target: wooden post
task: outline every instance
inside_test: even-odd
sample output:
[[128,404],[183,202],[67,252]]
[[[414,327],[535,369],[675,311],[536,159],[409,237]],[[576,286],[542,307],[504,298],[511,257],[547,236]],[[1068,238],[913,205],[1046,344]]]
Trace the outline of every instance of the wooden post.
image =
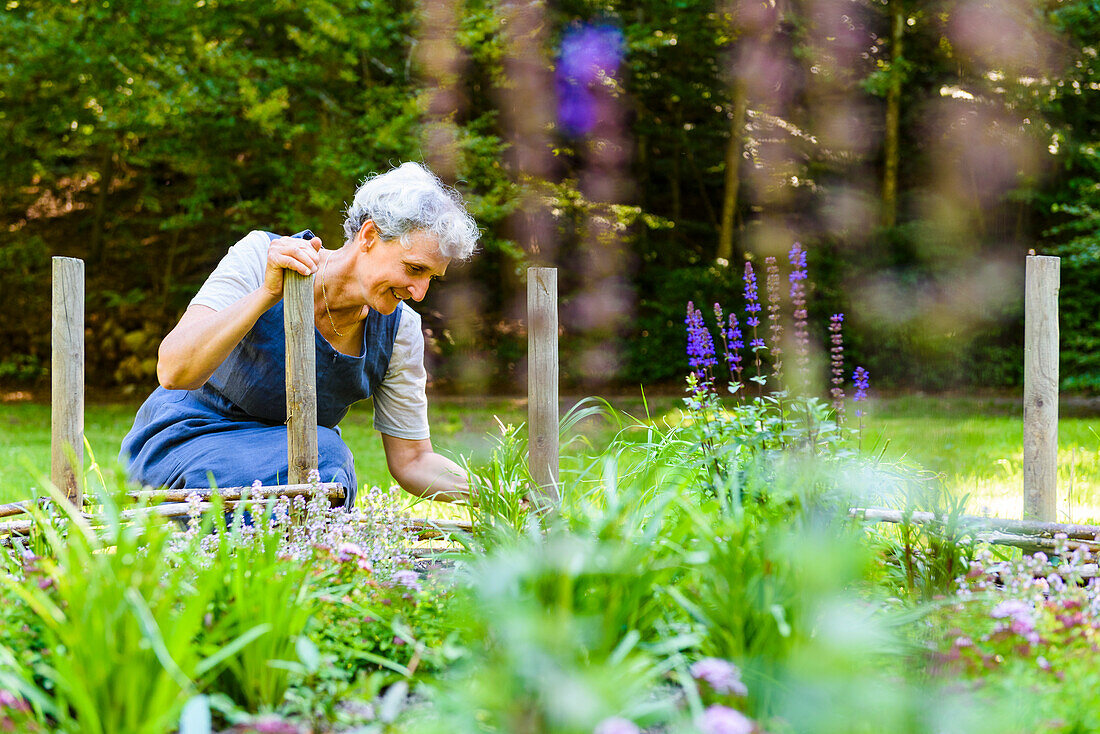
[[558,359],[557,270],[553,268],[528,268],[528,322],[529,449],[529,465],[532,477],[546,497],[556,502],[559,498],[557,486],[559,465],[558,418]]
[[318,450],[316,384],[316,367],[313,284],[314,276],[305,276],[290,270],[284,270],[284,328],[286,340],[286,385],[289,476],[285,479],[288,484],[307,484],[309,472],[318,468]]
[[1058,310],[1058,292],[1060,285],[1060,258],[1030,255],[1026,259],[1025,301],[1024,400],[1024,448],[1023,455],[1024,519],[1052,522],[1056,519],[1059,337]]
[[51,481],[78,508],[82,506],[84,391],[84,276],[84,264],[82,260],[64,257],[52,257],[52,332],[51,391],[52,405],[51,428]]

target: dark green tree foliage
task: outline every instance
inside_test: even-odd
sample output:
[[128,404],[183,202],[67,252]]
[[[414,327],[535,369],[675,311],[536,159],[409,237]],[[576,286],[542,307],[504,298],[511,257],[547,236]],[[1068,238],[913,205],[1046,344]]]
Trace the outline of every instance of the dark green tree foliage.
[[[741,260],[783,255],[795,238],[810,252],[811,324],[821,331],[830,313],[844,311],[848,357],[876,374],[876,383],[936,388],[1019,383],[1021,362],[1023,256],[1030,249],[1063,256],[1062,373],[1066,386],[1095,389],[1100,383],[1097,325],[1100,140],[1096,61],[1100,8],[1094,0],[889,0],[761,2],[570,0],[552,5],[473,0],[457,3],[453,40],[460,59],[454,109],[442,113],[429,102],[440,81],[423,75],[424,6],[351,0],[106,2],[11,0],[0,18],[0,204],[8,237],[0,253],[0,329],[10,347],[0,359],[0,380],[42,378],[48,361],[49,255],[75,255],[88,260],[89,379],[102,384],[151,384],[156,344],[229,244],[252,228],[318,231],[330,247],[339,243],[341,210],[362,176],[407,158],[436,162],[431,126],[449,125],[457,158],[443,175],[460,183],[485,231],[483,256],[451,275],[421,310],[432,333],[435,377],[462,384],[463,359],[479,385],[511,386],[524,351],[521,304],[524,257],[561,267],[563,379],[592,384],[591,352],[616,344],[617,379],[629,385],[676,379],[684,373],[682,320],[686,301],[739,308]],[[610,115],[593,134],[572,134],[552,118],[536,121],[537,138],[517,140],[515,111],[556,104],[553,78],[562,36],[586,22],[619,28],[624,43],[622,65],[600,90]],[[879,227],[888,107],[890,85],[898,85],[897,217],[892,227]],[[738,160],[731,263],[716,263],[723,206],[731,193],[726,160]],[[508,54],[521,53],[545,71],[546,88],[525,89]],[[518,164],[520,142],[547,149],[548,166],[534,173]],[[530,35],[508,46],[518,12],[541,14]],[[541,211],[556,239],[553,248],[524,229]],[[739,82],[746,93],[744,129],[737,126]],[[894,54],[896,19],[902,19],[902,54]],[[605,295],[611,317],[591,306]]]
[[[19,0],[0,17],[0,70],[0,129],[4,175],[0,190],[10,242],[3,250],[0,290],[17,295],[0,303],[0,319],[15,349],[32,366],[48,362],[49,255],[85,257],[88,271],[88,326],[96,348],[88,350],[90,380],[149,383],[157,343],[228,246],[254,228],[289,232],[311,227],[332,247],[342,243],[342,209],[363,176],[405,159],[421,159],[418,124],[422,116],[411,55],[417,19],[410,4],[319,0],[287,2],[55,2]],[[464,159],[481,221],[493,224],[509,191],[486,165],[500,149],[478,110],[463,127]]]
[[1048,125],[1044,131],[1054,160],[1051,182],[1033,195],[1040,219],[1048,227],[1043,234],[1053,253],[1062,256],[1062,286],[1060,292],[1062,355],[1060,370],[1064,387],[1100,392],[1100,261],[1100,115],[1096,112],[1100,86],[1100,64],[1097,60],[1100,43],[1100,2],[1082,0],[1052,4],[1051,24],[1064,40],[1066,61],[1063,74],[1043,85],[1038,96]]

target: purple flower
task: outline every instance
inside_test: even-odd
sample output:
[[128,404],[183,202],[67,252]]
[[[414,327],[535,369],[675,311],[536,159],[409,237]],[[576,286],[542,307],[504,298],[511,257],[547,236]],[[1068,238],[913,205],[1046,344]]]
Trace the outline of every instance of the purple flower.
[[419,581],[419,576],[415,571],[405,569],[394,572],[392,579],[395,584],[403,586],[413,591],[420,591],[421,587]]
[[341,562],[345,562],[355,558],[364,557],[365,553],[358,545],[348,542],[343,542],[338,547],[336,557],[337,561]]
[[791,297],[793,301],[795,297],[795,286],[802,281],[807,279],[808,275],[807,264],[807,255],[801,244],[796,242],[792,245],[787,256],[792,267],[792,271],[789,275],[789,280],[791,284]]
[[745,309],[747,313],[757,313],[761,311],[759,300],[756,276],[752,266],[751,262],[746,262],[743,276],[744,288],[744,298],[746,302],[746,307]]
[[1009,599],[997,604],[990,613],[990,617],[997,619],[1004,619],[1008,622],[998,627],[1001,632],[1005,630],[1025,638],[1030,644],[1037,644],[1040,638],[1035,630],[1035,617],[1031,604],[1019,599]]
[[744,348],[743,336],[737,319],[735,314],[730,313],[726,335],[730,346],[730,350],[726,356],[728,365],[735,382],[740,383],[742,371],[742,357],[739,351]]
[[264,717],[248,725],[251,730],[257,734],[299,734],[300,730],[297,726],[274,715],[265,715]]
[[799,243],[794,243],[787,255],[793,271],[789,275],[790,285],[790,296],[793,308],[795,345],[798,364],[803,370],[808,366],[809,358],[809,338],[807,318],[805,287],[803,283],[808,277],[806,252]]
[[601,76],[615,74],[622,59],[624,47],[623,33],[613,26],[605,24],[595,25],[583,24],[566,30],[561,42],[558,69],[559,76],[580,84],[591,84],[599,81]]
[[[856,402],[866,400],[869,383],[869,373],[861,366],[857,366],[853,374],[853,383],[855,388],[855,392],[852,399]],[[856,411],[857,418],[863,416],[864,412],[858,408]]]
[[638,726],[631,721],[621,717],[610,717],[600,722],[594,730],[593,734],[640,734],[640,730]]
[[838,424],[842,424],[844,416],[844,370],[843,366],[844,358],[842,327],[844,317],[843,313],[831,315],[829,328],[831,345],[830,351],[831,369],[831,382],[833,386],[830,391],[833,407],[836,414]]
[[707,682],[715,692],[723,694],[733,694],[739,696],[747,696],[748,692],[747,688],[741,680],[739,669],[727,660],[716,658],[704,658],[693,664],[689,670],[693,678]]
[[8,690],[0,689],[0,709],[6,708],[25,713],[30,711],[30,708],[26,701],[17,697]]
[[561,42],[555,80],[559,102],[558,117],[564,130],[571,135],[583,135],[592,131],[600,119],[599,102],[594,90],[602,78],[614,76],[622,59],[624,43],[621,31],[613,26],[584,24],[567,30]]
[[1030,604],[1020,599],[1008,599],[997,604],[990,612],[990,618],[997,619],[1014,618],[1024,616],[1030,617],[1032,613],[1032,608]]
[[778,380],[781,374],[782,363],[781,359],[782,349],[781,343],[782,331],[782,325],[780,321],[780,276],[775,257],[766,257],[765,261],[767,274],[766,281],[768,308],[769,333],[772,346],[770,352],[772,356],[772,376]]
[[719,705],[711,705],[704,713],[699,727],[703,734],[751,734],[754,728],[753,722],[741,713],[731,708]]
[[701,311],[695,308],[693,303],[689,301],[687,307],[687,315],[685,321],[687,332],[687,355],[689,359],[689,365],[695,373],[699,382],[704,388],[710,384],[708,369],[717,365],[713,339],[703,320]]

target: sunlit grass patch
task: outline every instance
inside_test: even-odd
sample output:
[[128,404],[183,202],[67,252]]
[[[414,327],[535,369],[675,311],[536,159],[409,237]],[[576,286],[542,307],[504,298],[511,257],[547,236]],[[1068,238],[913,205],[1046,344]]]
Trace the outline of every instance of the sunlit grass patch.
[[[1022,513],[1022,419],[1017,403],[1010,400],[905,396],[875,401],[864,418],[862,449],[890,462],[905,461],[939,475],[945,487],[958,496],[970,494],[966,512],[1019,518]],[[430,401],[434,448],[453,457],[466,456],[474,465],[488,457],[500,423],[518,425],[526,420],[527,402],[519,398],[452,399],[440,398]],[[1059,520],[1077,522],[1100,521],[1100,418],[1064,417],[1059,422]],[[21,402],[0,404],[0,502],[24,499],[32,494],[35,481],[26,465],[49,471],[50,405]],[[121,478],[122,470],[114,458],[137,408],[136,402],[87,406],[85,432],[108,482]],[[355,456],[360,486],[389,486],[391,482],[378,434],[373,430],[373,412],[369,403],[355,406],[341,425],[344,436]],[[677,396],[663,396],[644,403],[639,395],[611,401],[637,419],[667,426],[682,425],[688,418]],[[576,441],[562,446],[563,462],[571,455],[602,450],[618,429],[607,419],[592,419],[576,427]],[[469,519],[465,508],[409,498],[409,515],[452,521]],[[855,416],[848,415],[848,425],[855,425]]]
[[[1023,439],[1022,416],[978,415],[959,416],[948,411],[906,415],[890,414],[888,404],[882,417],[872,415],[869,420],[869,435],[886,460],[907,460],[939,475],[946,489],[958,496],[969,495],[967,509],[968,513],[1013,518],[1021,518],[1023,509]],[[1059,422],[1058,481],[1058,520],[1084,522],[1100,518],[1100,418],[1061,418]]]

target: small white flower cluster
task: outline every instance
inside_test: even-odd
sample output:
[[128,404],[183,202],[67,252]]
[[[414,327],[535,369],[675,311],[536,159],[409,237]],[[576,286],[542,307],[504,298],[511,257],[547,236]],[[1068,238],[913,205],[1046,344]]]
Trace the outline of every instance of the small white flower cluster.
[[[1090,636],[1100,634],[1100,581],[1097,577],[1097,554],[1084,544],[1072,541],[1063,533],[1054,536],[1053,556],[1038,552],[1014,560],[998,561],[988,550],[983,550],[975,557],[967,574],[956,580],[959,600],[986,598],[990,606],[989,617],[997,622],[991,635],[1008,635],[1033,646],[1043,641],[1040,619],[1043,614],[1050,615],[1059,625],[1060,634],[1080,631]],[[955,640],[955,649],[972,646],[972,642],[966,637]],[[1048,670],[1051,664],[1041,655],[1037,663],[1041,669]]]
[[[274,536],[279,542],[277,553],[281,557],[305,562],[316,557],[318,553],[327,554],[339,562],[354,561],[361,570],[389,576],[394,570],[410,565],[408,550],[415,539],[406,520],[399,514],[396,491],[372,487],[361,495],[361,507],[349,512],[340,507],[333,508],[315,476],[310,478],[314,489],[309,496],[279,497],[274,502],[261,500],[245,501],[226,515],[227,525],[224,539],[233,548],[252,548]],[[222,541],[219,524],[215,523],[213,531],[198,539],[202,526],[199,495],[195,493],[188,497],[189,512],[186,531],[173,540],[171,548],[174,552],[197,554],[199,563],[205,565],[213,562]]]

